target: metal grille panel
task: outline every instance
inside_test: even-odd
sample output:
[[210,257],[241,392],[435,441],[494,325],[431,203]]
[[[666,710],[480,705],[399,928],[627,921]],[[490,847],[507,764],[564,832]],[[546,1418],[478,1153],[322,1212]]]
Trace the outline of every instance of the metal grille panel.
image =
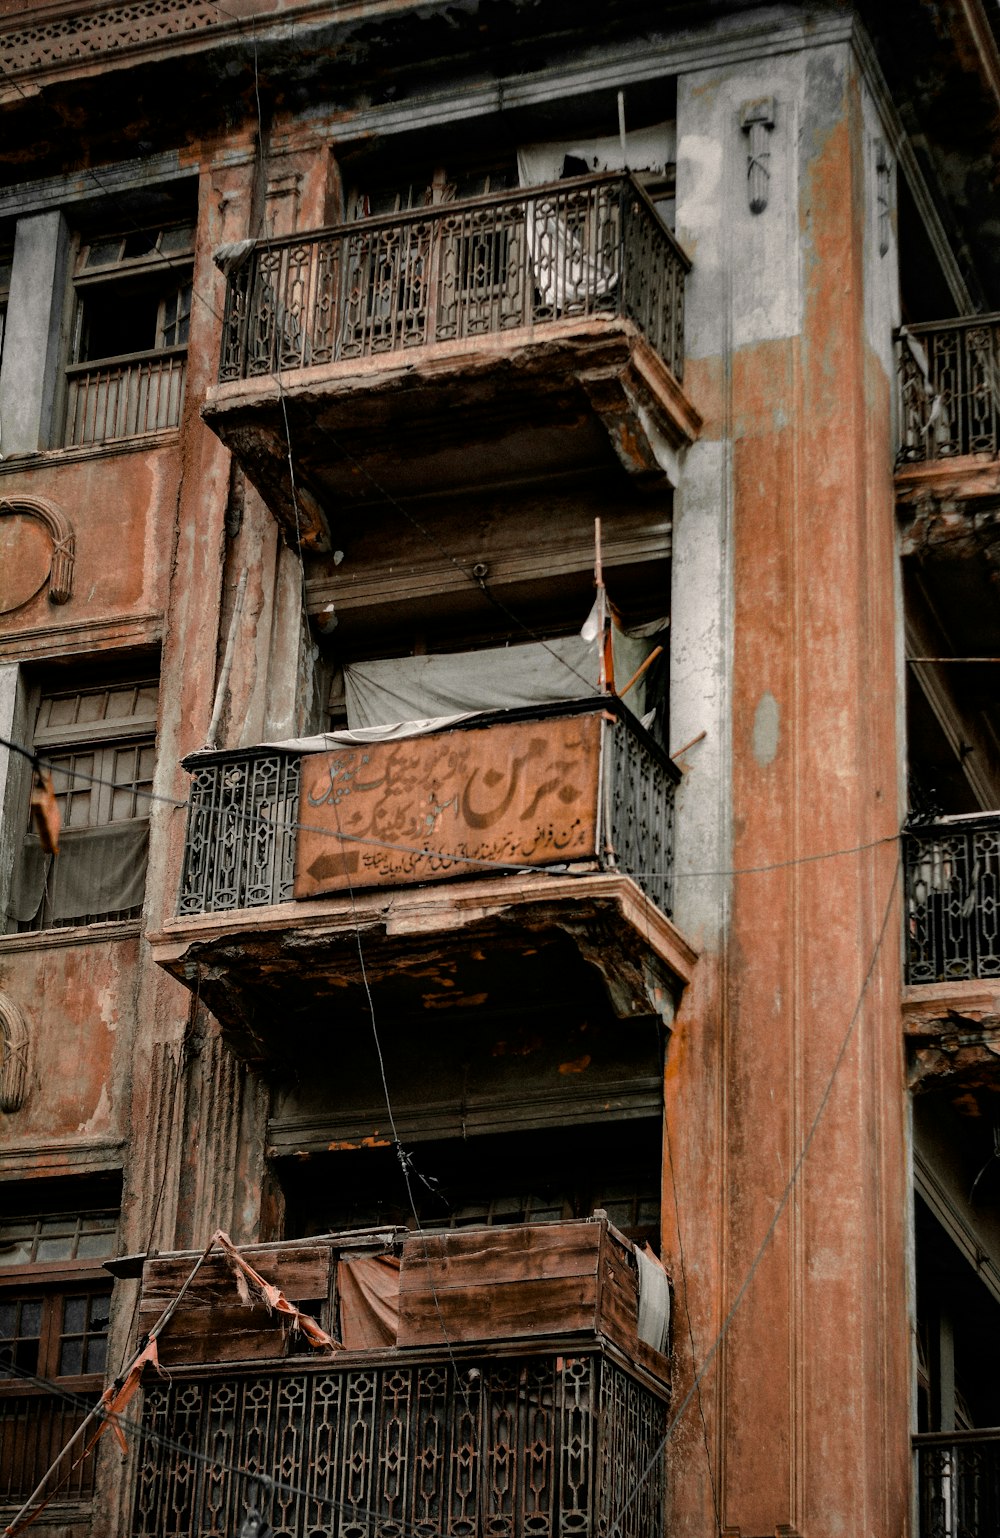
[[919,1538],[994,1538],[1000,1530],[1000,1431],[986,1434],[960,1433],[950,1438],[942,1433],[916,1437],[919,1502]]
[[623,316],[632,320],[680,380],[683,367],[683,286],[689,262],[632,178],[608,175],[457,203],[449,203],[259,245],[228,281],[220,372],[221,382],[404,351],[413,347],[496,333],[568,317]]
[[961,824],[940,824],[908,834],[905,841],[907,895],[907,982],[913,984],[1000,977],[1000,819],[994,817]]
[[236,756],[195,770],[192,781],[179,910],[183,914],[230,910],[290,901],[294,877],[295,825],[298,816],[299,757],[275,753]]
[[990,315],[930,325],[910,326],[902,337],[899,350],[902,436],[899,458],[901,462],[920,462],[965,455],[997,456],[1000,451],[1000,316]]
[[651,900],[667,914],[672,911],[674,802],[675,781],[672,772],[624,717],[618,717],[611,727],[609,832],[617,867],[632,877]]
[[[491,1359],[478,1366],[402,1362],[363,1367],[220,1377],[152,1384],[144,1392],[142,1422],[151,1434],[141,1442],[132,1524],[133,1538],[227,1538],[239,1531],[247,1505],[261,1505],[278,1538],[480,1538],[564,1538],[615,1531],[623,1538],[661,1538],[664,1476],[656,1452],[666,1427],[666,1404],[616,1364],[594,1355]],[[652,1463],[652,1471],[635,1492],[636,1479]]]

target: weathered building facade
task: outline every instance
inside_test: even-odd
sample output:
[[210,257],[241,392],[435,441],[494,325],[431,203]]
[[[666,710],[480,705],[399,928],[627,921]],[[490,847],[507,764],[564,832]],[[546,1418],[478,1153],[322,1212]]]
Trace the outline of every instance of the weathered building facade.
[[[9,1525],[52,1465],[38,1531],[189,1538],[217,1535],[687,1535],[996,1534],[1000,1521],[1000,1191],[996,526],[1000,445],[996,150],[1000,21],[983,2],[608,4],[593,13],[559,0],[141,0],[128,4],[5,5],[0,34],[0,1512]],[[160,1353],[114,1433],[59,1454],[153,1329]],[[46,853],[28,810],[37,765],[51,771],[63,822],[58,854]],[[317,1323],[315,1343],[261,1305],[261,1278]]]

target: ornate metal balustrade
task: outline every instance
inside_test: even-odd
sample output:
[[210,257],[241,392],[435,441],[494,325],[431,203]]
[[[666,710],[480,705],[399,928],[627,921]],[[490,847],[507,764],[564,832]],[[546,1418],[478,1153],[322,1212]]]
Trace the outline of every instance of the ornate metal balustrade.
[[611,802],[608,820],[609,842],[617,867],[633,877],[649,898],[668,914],[672,911],[673,875],[674,790],[679,776],[674,767],[626,710],[619,712],[610,729],[611,760],[609,778]]
[[604,175],[423,208],[387,218],[371,218],[314,233],[258,243],[228,281],[220,374],[222,382],[340,361],[402,352],[415,347],[536,326],[567,317],[617,316],[631,319],[680,380],[683,366],[683,290],[690,264],[639,185],[629,176]]
[[946,821],[910,832],[905,837],[907,937],[907,982],[914,984],[1000,976],[1000,816],[994,815]]
[[186,349],[159,353],[155,357],[121,358],[109,363],[74,365],[68,370],[65,446],[77,446],[113,442],[176,428],[180,420],[186,363]]
[[915,1437],[919,1503],[919,1538],[994,1538],[1000,1530],[1000,1430],[922,1434]]
[[[300,759],[294,753],[259,749],[199,756],[186,763],[193,770],[179,913],[187,915],[281,903],[293,897],[297,825],[300,819],[299,793]],[[604,714],[600,805],[597,809],[599,832],[592,858],[597,867],[628,873],[663,911],[669,913],[672,901],[674,792],[679,775],[675,767],[624,706],[609,698],[551,707],[548,712],[506,711],[496,720],[558,720],[570,715]],[[441,861],[443,876],[453,862]],[[599,785],[590,786],[596,802]]]
[[193,770],[179,910],[181,914],[223,911],[284,902],[293,896],[295,837],[299,803],[299,756],[264,750],[222,755]]
[[152,1382],[145,1388],[141,1416],[143,1428],[132,1523],[132,1538],[229,1538],[240,1530],[249,1506],[261,1510],[278,1538],[398,1538],[405,1534],[430,1538],[566,1538],[615,1533],[622,1538],[660,1538],[663,1528],[664,1465],[656,1455],[666,1427],[666,1400],[604,1353],[594,1350],[586,1354],[427,1361],[402,1352],[376,1365],[311,1364],[292,1370],[195,1376],[172,1372],[169,1382]]
[[1000,315],[994,314],[908,327],[900,335],[898,356],[901,399],[901,445],[898,458],[901,463],[938,460],[963,455],[997,456],[1000,451]]

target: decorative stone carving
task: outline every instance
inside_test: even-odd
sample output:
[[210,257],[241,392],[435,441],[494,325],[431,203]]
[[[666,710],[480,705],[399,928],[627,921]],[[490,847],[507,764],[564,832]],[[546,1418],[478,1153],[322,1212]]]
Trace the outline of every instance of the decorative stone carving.
[[161,43],[175,35],[220,25],[220,13],[211,0],[138,0],[138,3],[112,6],[87,12],[77,11],[35,25],[0,33],[0,71],[5,76],[78,64],[90,56]]
[[21,1108],[25,1094],[27,1077],[29,1034],[24,1016],[16,1002],[7,994],[0,992],[0,1112],[14,1112]]
[[770,172],[770,156],[769,139],[775,125],[775,102],[773,97],[766,97],[754,101],[744,102],[740,112],[740,126],[747,139],[747,163],[748,197],[750,211],[755,214],[763,212],[767,206],[769,194]]
[[34,566],[31,550],[18,551],[19,560],[3,562],[8,574],[0,583],[0,613],[7,613],[21,607],[38,593],[48,581],[48,599],[54,604],[63,604],[71,598],[75,558],[75,532],[68,518],[56,505],[35,497],[20,496],[10,499],[0,499],[0,519],[7,517],[26,519],[41,525],[48,538],[50,551],[36,550]]

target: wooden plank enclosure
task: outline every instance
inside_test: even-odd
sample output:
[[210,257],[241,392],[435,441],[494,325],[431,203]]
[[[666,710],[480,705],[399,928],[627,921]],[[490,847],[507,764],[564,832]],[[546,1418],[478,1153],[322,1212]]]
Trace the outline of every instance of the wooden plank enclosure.
[[[260,1302],[242,1303],[232,1268],[223,1253],[213,1253],[206,1259],[158,1343],[159,1360],[162,1366],[272,1359],[289,1355],[288,1318],[267,1311]],[[330,1294],[333,1253],[329,1242],[313,1246],[289,1245],[248,1246],[242,1252],[265,1280],[280,1288],[291,1302],[306,1306],[306,1311],[325,1303]],[[152,1257],[144,1264],[139,1316],[140,1338],[151,1329],[163,1311],[180,1290],[198,1258],[193,1254]]]
[[397,1344],[402,1348],[495,1339],[522,1340],[563,1334],[607,1336],[629,1353],[637,1346],[638,1278],[630,1247],[603,1219],[412,1235],[404,1242]]
[[[661,1377],[664,1360],[637,1339],[639,1272],[631,1244],[603,1219],[387,1235],[381,1245],[368,1242],[364,1253],[400,1253],[397,1348],[438,1348],[474,1344],[487,1347],[571,1337],[579,1343],[603,1338]],[[165,1367],[284,1359],[294,1348],[286,1318],[268,1312],[259,1301],[242,1302],[230,1264],[216,1252],[205,1261],[159,1341],[160,1361]],[[337,1262],[355,1247],[348,1235],[329,1236],[315,1242],[244,1246],[241,1252],[262,1276],[337,1334]],[[151,1257],[144,1263],[139,1318],[140,1337],[149,1331],[183,1285],[198,1256],[190,1254]]]

